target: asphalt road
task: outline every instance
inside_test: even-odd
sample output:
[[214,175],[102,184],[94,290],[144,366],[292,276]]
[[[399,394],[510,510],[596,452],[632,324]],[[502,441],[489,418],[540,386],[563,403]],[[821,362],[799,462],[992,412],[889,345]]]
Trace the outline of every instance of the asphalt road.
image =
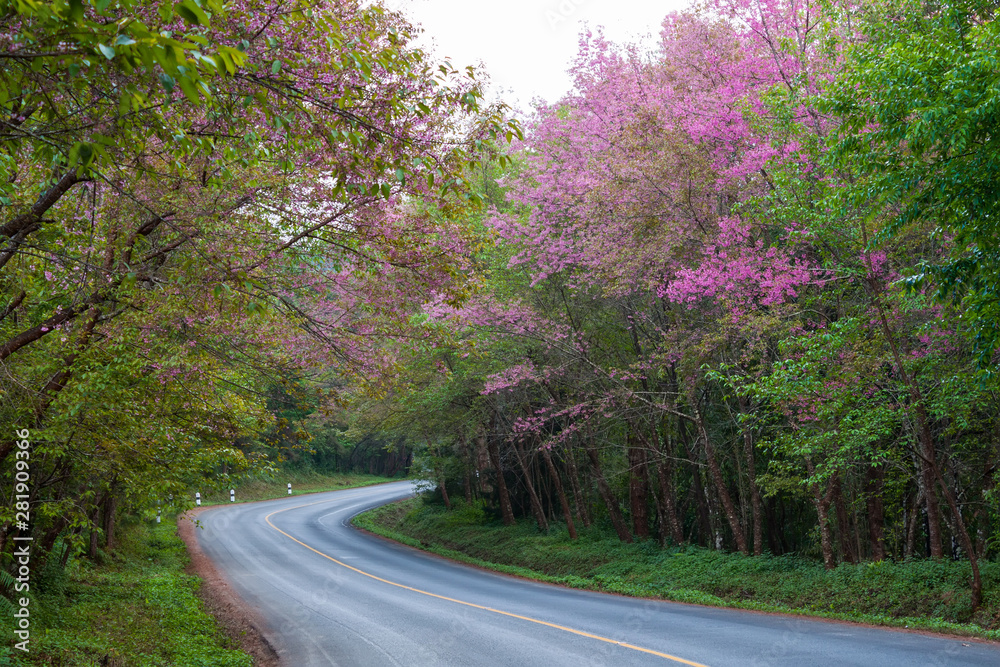
[[198,516],[204,528],[197,533],[202,548],[248,604],[255,606],[269,624],[266,633],[287,667],[339,665],[345,667],[412,665],[490,666],[709,665],[713,667],[769,665],[807,666],[867,666],[1000,665],[1000,646],[829,622],[629,598],[561,588],[481,571],[364,534],[350,527],[350,518],[366,509],[412,494],[410,482],[398,483],[250,504],[210,508]]

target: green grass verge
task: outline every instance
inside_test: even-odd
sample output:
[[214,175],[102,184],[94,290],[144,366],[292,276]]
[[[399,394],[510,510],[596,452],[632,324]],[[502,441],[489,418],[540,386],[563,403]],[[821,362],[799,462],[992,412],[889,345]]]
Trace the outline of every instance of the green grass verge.
[[[150,522],[133,522],[122,528],[118,548],[109,554],[102,553],[99,564],[85,559],[71,559],[65,571],[53,566],[32,574],[32,591],[29,654],[16,650],[12,615],[5,612],[0,617],[0,667],[50,665],[81,667],[250,667],[253,660],[222,633],[213,617],[205,612],[196,594],[201,579],[184,573],[188,558],[185,546],[176,533],[176,518],[164,514],[161,525]],[[268,480],[257,480],[237,486],[238,500],[245,502],[287,497],[287,482],[292,481],[294,495],[358,487],[391,481],[387,478],[361,474],[325,475],[313,473],[283,473]],[[203,494],[203,505],[229,503],[228,491]]]
[[[312,472],[280,472],[267,479],[257,479],[234,485],[236,502],[250,502],[287,497],[287,483],[292,482],[292,495],[298,495],[366,486],[398,480],[373,475],[350,473],[330,475]],[[202,492],[202,506],[230,503],[229,489]]]
[[183,572],[188,562],[185,545],[176,534],[176,520],[165,516],[161,524],[138,523],[127,526],[122,532],[119,548],[96,564],[85,559],[71,560],[65,571],[50,567],[32,577],[31,620],[29,654],[12,648],[15,641],[7,613],[0,623],[3,644],[0,648],[0,665],[54,665],[80,667],[114,666],[119,667],[251,667],[251,657],[240,650],[221,632],[213,617],[205,612],[196,592],[201,580]]
[[977,612],[972,612],[967,562],[919,560],[842,565],[828,572],[817,562],[793,555],[752,557],[688,546],[661,548],[654,540],[625,545],[612,533],[598,529],[583,530],[578,540],[570,540],[565,528],[553,528],[548,535],[539,533],[533,522],[523,521],[512,527],[504,527],[477,506],[458,502],[453,510],[415,498],[377,508],[355,517],[355,525],[377,534],[446,557],[504,573],[577,588],[708,605],[813,616],[1000,640],[1000,562],[980,563],[984,585],[984,604]]

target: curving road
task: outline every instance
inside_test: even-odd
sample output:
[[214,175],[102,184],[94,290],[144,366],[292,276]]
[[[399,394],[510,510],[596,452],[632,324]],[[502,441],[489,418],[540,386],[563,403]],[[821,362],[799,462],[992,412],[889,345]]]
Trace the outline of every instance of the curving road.
[[828,622],[638,599],[561,588],[481,571],[364,534],[350,527],[350,519],[363,510],[413,494],[410,481],[384,485],[249,504],[211,508],[198,515],[204,529],[197,531],[201,547],[241,594],[269,623],[266,633],[287,667],[414,665],[490,666],[709,665],[713,667],[767,665],[847,666],[1000,665],[999,646]]

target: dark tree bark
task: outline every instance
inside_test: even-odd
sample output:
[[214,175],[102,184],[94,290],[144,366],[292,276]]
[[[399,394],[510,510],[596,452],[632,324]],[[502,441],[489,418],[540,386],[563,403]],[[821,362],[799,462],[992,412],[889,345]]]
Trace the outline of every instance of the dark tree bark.
[[468,443],[463,436],[460,440],[460,451],[463,462],[463,487],[466,504],[471,504],[473,500],[471,474],[470,470],[472,466],[471,456],[470,458]]
[[600,465],[598,451],[591,445],[587,445],[586,450],[597,485],[599,492],[607,507],[612,524],[620,540],[627,543],[632,543],[633,539],[627,528],[618,503],[605,478]]
[[438,473],[438,484],[441,491],[443,500],[447,509],[450,510],[452,507],[448,493],[446,483],[446,479],[443,473]]
[[852,533],[850,529],[849,515],[846,507],[840,475],[838,474],[831,479],[830,486],[836,515],[840,545],[841,556],[844,561],[854,564],[858,562],[852,542]]
[[512,506],[501,463],[498,446],[496,440],[491,436],[485,436],[485,444],[491,464],[494,468],[497,488],[500,505],[502,522],[507,526],[514,525],[515,521]]
[[884,536],[884,507],[882,499],[885,470],[882,464],[868,468],[866,476],[866,504],[871,556],[874,561],[880,561],[885,560],[886,554]]
[[114,491],[114,484],[112,489],[105,497],[103,513],[103,527],[105,535],[105,548],[109,551],[113,550],[116,546],[116,538],[115,534],[117,513],[119,502],[118,495]]
[[684,540],[682,527],[678,518],[675,490],[672,441],[665,432],[661,438],[659,433],[654,431],[652,435],[660,445],[658,449],[657,466],[657,478],[659,490],[657,497],[657,503],[661,524],[661,532],[665,532],[675,544],[682,544]]
[[570,539],[577,539],[577,532],[573,521],[571,509],[568,501],[559,475],[552,460],[551,454],[548,448],[542,446],[542,454],[557,494],[568,531]]
[[549,527],[544,511],[539,498],[534,488],[533,477],[526,463],[524,454],[519,444],[516,442],[511,446],[523,475],[524,483],[529,495],[529,499],[532,512],[535,517],[539,530],[547,532]]
[[938,481],[944,496],[952,512],[960,541],[967,554],[972,572],[971,592],[973,610],[977,610],[982,605],[982,584],[977,555],[955,495],[940,473],[940,469],[936,468]]
[[724,513],[733,535],[738,550],[742,553],[748,553],[745,535],[739,519],[739,514],[726,485],[704,422],[704,418],[700,410],[694,405],[695,420],[704,449],[709,470],[719,498],[723,506]]
[[[824,565],[827,570],[835,569],[836,563],[834,556],[833,543],[829,523],[829,515],[828,511],[831,503],[833,490],[830,483],[824,495],[821,490],[819,483],[814,481],[811,486],[814,504],[817,514],[821,538],[821,548]],[[809,456],[805,457],[808,474],[813,478],[816,474],[816,469]]]
[[[763,522],[761,497],[756,479],[754,447],[753,436],[749,428],[744,424],[742,431],[744,446],[744,455],[747,467],[747,477],[750,493],[752,514],[753,536],[753,552],[755,556],[761,556],[763,548]],[[739,396],[740,411],[744,414],[749,414],[749,409],[745,397]]]
[[640,445],[634,435],[630,434],[627,455],[629,467],[629,499],[634,533],[640,539],[649,538],[648,489],[647,454],[645,448]]
[[585,528],[589,528],[592,524],[591,518],[588,510],[586,498],[582,491],[579,471],[575,459],[575,451],[567,444],[565,452],[565,458],[577,516]]

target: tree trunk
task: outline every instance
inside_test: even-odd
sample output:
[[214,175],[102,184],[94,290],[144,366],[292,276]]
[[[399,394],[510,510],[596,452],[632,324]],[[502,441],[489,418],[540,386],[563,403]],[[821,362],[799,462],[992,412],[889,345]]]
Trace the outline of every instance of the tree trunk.
[[637,444],[635,436],[630,434],[627,455],[629,467],[629,497],[634,533],[640,539],[645,539],[649,537],[648,492],[647,454],[645,449]]
[[565,462],[567,466],[569,478],[574,499],[577,516],[585,528],[589,528],[592,524],[591,518],[587,507],[586,500],[581,488],[580,482],[579,471],[575,461],[575,450],[570,448],[567,443],[565,454]]
[[[711,525],[708,506],[702,480],[702,472],[700,466],[695,466],[692,472],[692,482],[689,492],[689,496],[693,492],[698,519],[698,539],[694,539],[695,533],[692,525],[692,541],[704,546],[709,546],[711,539]],[[696,460],[689,444],[685,422],[679,421],[678,425],[680,441],[684,447],[685,453],[689,460],[693,462]]]
[[966,550],[972,572],[971,590],[973,611],[977,610],[982,604],[982,584],[977,555],[955,496],[938,469],[937,474],[937,479],[947,502],[952,512],[959,537],[963,547]]
[[884,486],[884,467],[881,465],[869,467],[866,476],[866,505],[871,554],[872,558],[875,562],[885,560],[886,556],[884,537],[884,506],[881,498]]
[[485,444],[491,464],[494,469],[500,505],[502,522],[507,526],[514,525],[515,521],[508,490],[501,465],[498,446],[496,440],[490,436],[485,436]]
[[[827,492],[822,495],[819,482],[812,482],[811,488],[818,519],[821,537],[821,550],[825,568],[830,571],[835,568],[836,564],[834,556],[828,518],[828,510],[831,502],[832,492],[832,485],[828,485]],[[806,456],[805,459],[808,473],[811,477],[815,477],[816,471],[810,457]]]
[[552,460],[551,454],[548,448],[542,446],[542,454],[556,491],[567,527],[570,539],[576,539],[577,535],[569,503],[559,476]]
[[442,473],[438,473],[438,484],[442,494],[442,497],[446,507],[446,509],[451,510],[452,507],[446,486],[446,478]]
[[830,481],[830,488],[832,493],[838,528],[841,556],[844,561],[854,564],[858,562],[852,542],[852,534],[841,482],[839,473]]
[[618,502],[610,488],[604,476],[600,465],[598,453],[594,447],[586,444],[586,450],[598,488],[608,510],[612,524],[620,540],[627,543],[632,543],[633,539],[627,528],[619,507]]
[[[672,541],[676,544],[682,544],[684,540],[682,527],[679,521],[677,512],[674,480],[673,449],[668,436],[664,433],[657,463],[657,476],[659,489],[658,504],[661,513],[661,531],[666,531]],[[660,435],[654,432],[654,437],[660,442]]]
[[[763,521],[761,497],[756,479],[753,436],[749,428],[744,425],[743,430],[744,452],[747,468],[747,474],[751,500],[753,532],[753,552],[756,557],[762,555],[763,545]],[[745,397],[739,396],[740,411],[744,414],[749,414],[749,409]]]
[[533,484],[532,480],[532,476],[526,463],[520,445],[515,442],[512,446],[514,453],[524,477],[525,485],[529,495],[530,504],[539,529],[544,532],[548,532],[548,523],[542,506]]
[[115,535],[116,521],[116,517],[118,505],[118,498],[114,488],[111,489],[105,499],[104,506],[104,517],[105,549],[109,551],[113,550],[116,545]]
[[923,496],[922,489],[918,486],[917,492],[914,497],[913,503],[908,507],[908,519],[906,523],[906,533],[903,556],[904,558],[910,558],[914,555],[916,546],[916,535],[919,522],[919,513]]
[[699,434],[704,444],[707,463],[728,523],[733,534],[738,550],[744,554],[748,553],[746,538],[739,520],[739,514],[727,488],[704,423],[702,412],[691,401],[695,414],[695,419]]
[[926,490],[925,497],[929,546],[931,558],[943,558],[943,552],[940,511],[937,497],[934,491],[937,470],[935,449],[930,433],[929,426],[926,422],[926,415],[922,405],[918,405],[916,410],[920,416],[918,427],[920,431],[921,455],[921,472]]

